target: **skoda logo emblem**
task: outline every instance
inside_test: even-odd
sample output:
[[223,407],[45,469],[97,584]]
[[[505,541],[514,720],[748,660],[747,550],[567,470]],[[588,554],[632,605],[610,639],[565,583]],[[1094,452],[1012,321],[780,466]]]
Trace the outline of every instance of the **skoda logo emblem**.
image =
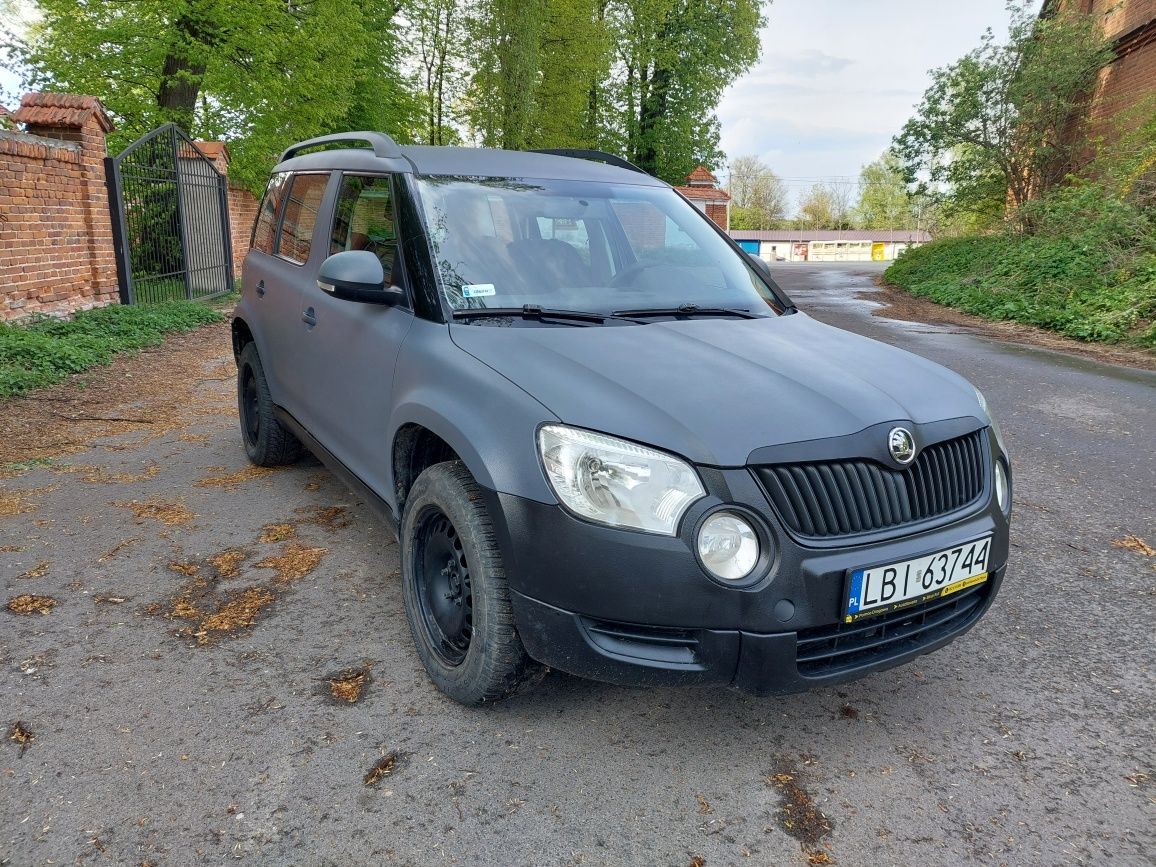
[[890,454],[895,461],[902,465],[910,464],[914,459],[916,450],[913,436],[906,428],[896,427],[889,432],[888,439],[888,447]]

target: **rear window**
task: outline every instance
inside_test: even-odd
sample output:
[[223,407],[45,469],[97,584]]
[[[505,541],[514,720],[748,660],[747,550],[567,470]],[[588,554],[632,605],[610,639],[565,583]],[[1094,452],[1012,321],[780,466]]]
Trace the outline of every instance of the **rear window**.
[[267,186],[260,206],[251,241],[251,247],[265,253],[271,254],[274,248],[275,232],[287,178],[287,174],[281,173],[272,176]]
[[328,174],[303,174],[294,176],[290,184],[285,205],[277,251],[280,256],[301,265],[308,260],[315,226],[329,176]]

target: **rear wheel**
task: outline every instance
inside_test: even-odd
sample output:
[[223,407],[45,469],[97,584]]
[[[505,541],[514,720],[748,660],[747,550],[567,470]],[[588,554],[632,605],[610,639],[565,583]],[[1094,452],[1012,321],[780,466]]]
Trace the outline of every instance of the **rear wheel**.
[[256,465],[269,467],[293,463],[301,456],[302,448],[300,441],[277,420],[260,359],[254,343],[250,342],[243,349],[239,357],[237,382],[239,419],[244,446],[249,460]]
[[496,701],[508,696],[543,670],[527,656],[516,629],[503,564],[477,484],[463,464],[457,461],[433,465],[417,478],[406,502],[401,531],[403,593],[407,618],[418,654],[430,678],[440,690],[461,703],[474,704]]

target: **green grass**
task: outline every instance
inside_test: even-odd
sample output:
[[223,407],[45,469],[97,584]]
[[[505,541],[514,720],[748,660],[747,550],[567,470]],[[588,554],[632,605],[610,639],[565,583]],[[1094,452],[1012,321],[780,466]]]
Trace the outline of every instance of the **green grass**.
[[188,331],[225,318],[221,312],[200,303],[182,301],[144,306],[127,306],[115,305],[78,313],[70,321],[42,316],[17,325],[0,323],[0,398],[10,397],[60,382],[71,374],[111,362],[117,354],[160,344],[167,334]]
[[1156,219],[1150,211],[1113,198],[1092,187],[1065,189],[1034,207],[1032,234],[1009,231],[986,236],[943,239],[909,251],[886,270],[884,279],[919,296],[992,319],[1011,320],[1048,329],[1078,340],[1132,344],[1156,351]]

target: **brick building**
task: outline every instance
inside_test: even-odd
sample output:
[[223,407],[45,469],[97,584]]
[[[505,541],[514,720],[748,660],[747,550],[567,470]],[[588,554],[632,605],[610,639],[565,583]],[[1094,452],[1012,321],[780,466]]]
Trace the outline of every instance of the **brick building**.
[[730,195],[719,187],[717,178],[706,168],[700,165],[687,176],[687,185],[674,187],[725,231],[729,229]]
[[1091,134],[1111,142],[1122,130],[1133,128],[1156,111],[1156,0],[1045,0],[1040,15],[1046,17],[1061,11],[1073,11],[1095,16],[1114,52],[1114,58],[1101,71],[1090,105]]

